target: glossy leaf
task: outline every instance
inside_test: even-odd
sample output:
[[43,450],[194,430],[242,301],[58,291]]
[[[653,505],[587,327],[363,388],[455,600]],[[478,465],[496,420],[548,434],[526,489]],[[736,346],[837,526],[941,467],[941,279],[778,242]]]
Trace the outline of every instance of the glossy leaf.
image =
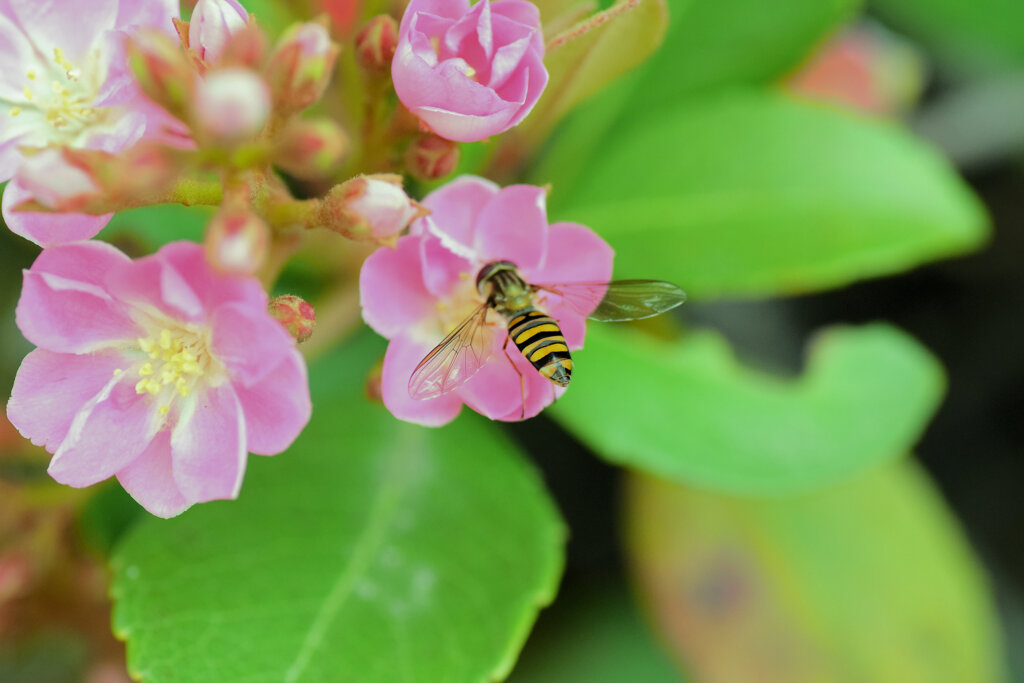
[[871,470],[846,483],[804,495],[779,499],[743,499],[636,475],[627,493],[627,534],[630,559],[643,601],[663,637],[702,683],[742,681],[785,681],[789,683],[818,683],[822,681],[869,681],[876,683],[955,681],[994,683],[1004,680],[994,608],[982,573],[955,521],[930,483],[913,461],[899,460]]
[[375,342],[356,351],[348,348],[312,368],[316,409],[312,423],[289,452],[270,459],[252,457],[240,501],[201,505],[170,521],[148,518],[133,529],[112,558],[115,633],[127,640],[130,671],[146,682],[231,681],[476,681],[501,679],[508,674],[539,608],[553,598],[563,564],[563,527],[535,472],[493,426],[469,414],[440,431],[404,424],[362,396],[362,373],[379,351]]
[[899,30],[940,49],[949,57],[981,66],[993,66],[1007,63],[1024,64],[1024,5],[1016,0],[974,0],[967,2],[960,0],[871,0],[872,8],[885,20]]
[[673,479],[717,490],[779,494],[810,489],[841,480],[910,450],[942,397],[945,380],[937,361],[905,333],[885,325],[829,329],[812,345],[804,374],[793,381],[742,367],[722,338],[708,332],[692,334],[681,343],[668,343],[625,330],[616,330],[589,324],[585,349],[576,353],[572,389],[554,406],[553,415],[583,442],[605,459]]
[[550,79],[542,97],[520,128],[519,135],[535,143],[544,139],[555,124],[576,105],[645,60],[661,44],[668,22],[665,0],[621,0],[611,7],[586,18],[549,39],[545,60]]
[[760,91],[735,91],[639,117],[630,129],[604,143],[600,159],[566,196],[551,195],[556,217],[592,225],[617,249],[616,270],[621,277],[648,277],[676,281],[694,298],[791,294],[838,286],[858,279],[906,270],[923,262],[973,249],[987,237],[987,218],[979,202],[944,159],[896,125],[866,120],[847,112]]

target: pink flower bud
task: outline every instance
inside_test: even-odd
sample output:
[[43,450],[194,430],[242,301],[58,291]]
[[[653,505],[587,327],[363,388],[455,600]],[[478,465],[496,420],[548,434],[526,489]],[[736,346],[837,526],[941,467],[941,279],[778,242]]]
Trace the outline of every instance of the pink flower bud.
[[378,15],[370,20],[357,36],[355,44],[355,53],[357,61],[364,70],[374,74],[386,72],[390,66],[397,46],[398,38],[398,24],[394,18],[388,15]]
[[350,145],[348,134],[335,122],[327,117],[305,121],[298,121],[292,124],[281,134],[278,147],[275,153],[275,164],[294,177],[312,180],[327,177],[349,150]]
[[23,187],[30,192],[39,204],[49,209],[68,211],[82,206],[99,193],[100,189],[92,177],[80,167],[70,164],[59,149],[48,148],[25,157],[19,170],[19,179]]
[[194,85],[195,72],[188,58],[179,46],[161,30],[144,28],[126,40],[125,47],[128,61],[137,82],[146,96],[179,119],[184,118]]
[[249,22],[249,13],[235,0],[198,0],[190,21],[188,34],[189,46],[200,60],[212,66],[217,63],[233,35],[243,29]]
[[401,176],[384,174],[355,177],[332,189],[325,198],[322,211],[326,226],[354,240],[376,242],[382,244],[394,244],[399,233],[415,218],[423,213],[419,204],[409,198],[402,189]]
[[437,135],[456,141],[478,141],[502,132],[518,124],[535,105],[547,83],[548,75],[543,63],[544,47],[538,8],[526,0],[481,0],[471,7],[468,0],[411,0],[401,21],[398,45],[392,65],[392,76],[396,92],[403,104]]
[[220,272],[233,275],[250,275],[256,272],[266,259],[269,240],[269,227],[259,216],[246,209],[222,209],[213,218],[208,226],[204,242],[207,259]]
[[418,136],[408,147],[405,155],[406,167],[409,173],[420,180],[433,180],[445,177],[454,171],[458,164],[460,154],[460,150],[457,143],[435,135],[430,134]]
[[331,77],[338,52],[338,46],[332,42],[326,28],[318,22],[308,22],[293,26],[281,37],[270,58],[266,71],[267,80],[271,87],[275,105],[283,114],[288,115],[305,109],[320,99]]
[[298,296],[290,295],[283,295],[273,298],[269,305],[270,314],[281,322],[291,335],[300,343],[307,341],[312,335],[315,325],[315,310],[310,304]]
[[217,142],[228,144],[236,143],[255,138],[262,130],[268,120],[271,108],[270,94],[266,84],[254,71],[238,68],[228,68],[209,72],[197,87],[193,113],[199,130]]

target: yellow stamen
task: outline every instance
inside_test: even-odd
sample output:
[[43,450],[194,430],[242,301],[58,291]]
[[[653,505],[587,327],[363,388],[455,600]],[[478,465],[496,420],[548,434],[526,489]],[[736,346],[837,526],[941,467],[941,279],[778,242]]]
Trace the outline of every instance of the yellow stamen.
[[154,369],[151,363],[146,363],[139,369],[139,375],[143,377],[148,377],[154,375]]
[[161,415],[167,415],[170,411],[170,406],[166,405],[163,405],[158,408],[158,413]]
[[12,107],[9,111],[9,115],[13,117],[16,117],[21,114],[22,110],[21,107],[15,106],[16,107]]
[[27,77],[31,80],[35,80],[37,75],[35,69],[31,68],[30,67],[27,71]]
[[32,91],[28,85],[24,85],[23,94],[26,99],[30,101],[34,100],[34,95]]

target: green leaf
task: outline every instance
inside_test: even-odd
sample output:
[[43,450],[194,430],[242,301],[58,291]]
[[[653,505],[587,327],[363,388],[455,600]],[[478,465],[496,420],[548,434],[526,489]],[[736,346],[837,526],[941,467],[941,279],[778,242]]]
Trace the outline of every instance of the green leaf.
[[870,681],[874,683],[934,682],[938,681],[992,683],[1004,680],[996,618],[985,580],[957,524],[926,477],[912,460],[897,460],[842,485],[786,499],[743,499],[640,476],[633,478],[627,492],[627,537],[632,566],[649,614],[679,658],[687,663],[697,680],[817,682],[826,681]]
[[665,0],[621,0],[613,6],[586,18],[550,39],[544,61],[549,73],[549,82],[543,95],[529,116],[520,127],[519,135],[535,144],[546,138],[555,124],[580,102],[644,61],[660,44],[664,36],[668,20]]
[[972,0],[968,3],[961,0],[871,0],[872,9],[896,28],[937,48],[953,59],[981,67],[1011,63],[1024,64],[1024,4],[1016,0]]
[[945,382],[941,368],[933,357],[903,331],[884,325],[833,328],[818,336],[811,350],[804,375],[791,381],[740,366],[722,337],[707,332],[691,334],[682,344],[665,343],[640,334],[592,325],[588,330],[585,349],[574,354],[576,365],[572,389],[553,408],[554,417],[603,458],[676,480],[719,490],[768,494],[787,494],[843,480],[870,466],[909,451],[942,397]]
[[314,366],[315,418],[291,450],[271,459],[252,457],[239,501],[203,504],[170,521],[148,518],[132,530],[112,558],[115,632],[128,641],[129,669],[142,680],[155,682],[310,681],[483,681],[507,676],[540,606],[552,600],[562,570],[564,528],[537,475],[498,430],[476,416],[466,415],[442,430],[429,430],[400,422],[362,397],[363,373],[380,347],[375,339]]
[[623,683],[629,681],[645,683],[680,683],[683,679],[644,622],[635,603],[623,585],[590,590],[572,600],[561,596],[555,609],[559,616],[540,623],[530,640],[508,683],[564,683],[574,681],[590,683]]
[[213,213],[213,207],[188,207],[177,204],[165,204],[121,212],[116,214],[100,234],[101,238],[119,245],[128,244],[148,253],[168,243],[181,240],[201,242],[206,225]]
[[981,205],[944,159],[894,124],[866,120],[850,113],[759,91],[732,91],[691,103],[664,108],[636,121],[630,129],[603,143],[601,155],[565,198],[552,193],[553,215],[593,226],[617,251],[617,271],[624,276],[675,280],[694,298],[791,294],[842,285],[863,278],[902,271],[924,262],[975,248],[987,237],[987,218]]
[[832,32],[849,20],[860,4],[860,0],[787,0],[783,2],[766,2],[760,0],[670,0],[672,20],[664,48],[651,60],[637,89],[634,104],[639,109],[679,99],[681,95],[718,86],[765,83],[775,80],[793,68]]

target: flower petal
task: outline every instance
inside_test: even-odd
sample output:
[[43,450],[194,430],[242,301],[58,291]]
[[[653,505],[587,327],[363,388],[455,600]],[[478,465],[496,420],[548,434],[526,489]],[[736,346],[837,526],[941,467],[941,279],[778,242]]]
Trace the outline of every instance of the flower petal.
[[266,309],[269,303],[268,296],[256,277],[243,277],[218,273],[210,265],[205,256],[202,245],[190,242],[177,242],[166,245],[158,253],[160,259],[173,267],[197,294],[205,309],[210,312],[225,303],[238,302],[252,307]]
[[57,482],[76,487],[89,486],[110,477],[125,467],[138,455],[144,451],[159,429],[161,422],[150,397],[137,394],[131,381],[125,374],[111,380],[98,395],[85,404],[74,418],[66,436],[50,463],[48,472]]
[[97,242],[89,242],[61,246],[45,250],[25,273],[23,287],[16,311],[17,324],[27,339],[37,346],[56,352],[71,353],[87,353],[138,336],[139,330],[122,305],[111,297],[99,280],[108,269],[122,267],[129,260],[112,246]]
[[217,308],[212,314],[210,323],[212,330],[212,349],[217,359],[224,364],[234,383],[249,386],[257,383],[295,352],[295,341],[280,322],[263,309],[258,309],[238,303],[228,303]]
[[413,222],[411,233],[431,232],[441,239],[446,247],[465,256],[472,254],[474,239],[473,234],[479,214],[500,191],[500,187],[492,181],[472,175],[462,175],[426,196],[421,204],[432,212],[428,217],[432,224],[423,219]]
[[[170,36],[175,32],[172,20],[178,16],[180,9],[180,0],[146,0],[142,2],[138,0],[119,0],[115,27],[120,28],[142,26],[149,26],[166,30]],[[513,0],[518,3],[523,0]]]
[[444,241],[433,234],[426,234],[421,236],[420,245],[420,253],[422,265],[424,285],[429,293],[438,298],[443,299],[451,295],[455,288],[463,283],[465,279],[475,277],[477,268],[472,262],[454,253],[444,246]]
[[483,209],[478,216],[474,233],[474,245],[477,252],[484,261],[509,260],[516,264],[518,268],[525,270],[533,269],[543,261],[546,251],[547,239],[546,188],[527,185],[514,185],[502,189]]
[[510,340],[507,347],[508,359],[501,349],[506,335],[499,335],[490,360],[478,373],[456,390],[468,407],[494,420],[514,421],[535,416],[555,399],[555,385],[541,375],[522,355]]
[[435,398],[424,400],[413,399],[409,394],[408,385],[413,371],[423,358],[432,349],[430,345],[414,341],[403,335],[391,340],[386,352],[382,371],[381,386],[383,402],[389,411],[399,419],[427,426],[440,426],[453,420],[461,410],[462,401],[456,391]]
[[172,473],[172,461],[169,431],[163,430],[150,443],[148,447],[128,465],[117,473],[117,478],[126,491],[149,512],[159,517],[166,518],[174,517],[190,507],[192,503],[187,500],[178,488]]
[[38,57],[28,39],[21,28],[5,12],[0,14],[0,100],[5,100],[9,102],[20,102],[24,100],[23,91],[26,81],[27,68],[36,64]]
[[32,199],[32,195],[15,178],[7,185],[2,197],[2,215],[9,229],[13,232],[43,247],[48,247],[59,244],[91,239],[109,222],[113,214],[97,216],[73,213],[55,213],[14,211],[15,206]]
[[409,29],[413,18],[418,13],[422,13],[434,15],[438,17],[455,18],[461,17],[470,10],[469,0],[411,0],[406,9],[399,29],[400,36]]
[[105,284],[115,298],[155,316],[198,323],[203,321],[206,311],[196,289],[204,283],[188,280],[176,269],[166,262],[161,252],[122,264],[106,273]]
[[384,247],[378,249],[365,260],[360,273],[360,297],[364,320],[381,335],[390,338],[400,335],[404,331],[434,313],[434,300],[424,287],[420,255],[420,236],[409,235],[400,238],[394,248]]
[[184,404],[178,420],[171,433],[172,469],[175,482],[186,499],[192,502],[237,498],[244,474],[247,458],[244,417],[237,396],[229,383],[218,387],[212,387],[196,394]]
[[250,452],[259,455],[274,455],[287,449],[298,436],[310,419],[312,409],[308,385],[306,365],[300,353],[293,351],[287,358],[263,377],[259,383],[246,386],[235,384],[235,390],[242,407],[245,418],[247,446]]
[[24,358],[18,371],[7,406],[7,415],[13,425],[34,444],[53,453],[65,439],[76,413],[110,382],[115,370],[121,367],[122,357],[115,352],[80,355],[54,353],[43,349],[35,349]]
[[8,0],[20,24],[47,58],[53,58],[54,49],[62,50],[66,59],[80,67],[95,39],[105,30],[114,26],[118,12],[118,0],[76,0],[73,9],[63,0]]

